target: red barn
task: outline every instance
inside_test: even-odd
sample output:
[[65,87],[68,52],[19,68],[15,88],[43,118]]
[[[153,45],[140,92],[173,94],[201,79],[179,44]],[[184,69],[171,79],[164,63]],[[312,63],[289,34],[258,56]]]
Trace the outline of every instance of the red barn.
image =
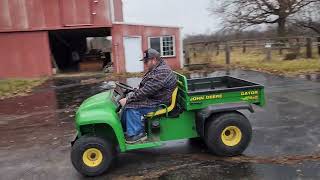
[[182,47],[180,31],[180,27],[157,26],[130,24],[123,22],[122,0],[0,0],[0,78],[21,77],[30,77],[51,76],[55,67],[64,72],[95,69],[100,71],[104,65],[112,62],[115,72],[139,72],[144,70],[143,63],[137,60],[142,57],[143,50],[151,47],[161,52],[162,56],[173,69],[179,69],[182,65]]

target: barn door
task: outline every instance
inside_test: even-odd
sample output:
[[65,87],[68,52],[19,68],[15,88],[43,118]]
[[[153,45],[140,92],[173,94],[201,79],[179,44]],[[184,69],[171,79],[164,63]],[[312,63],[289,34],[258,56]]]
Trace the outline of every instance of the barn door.
[[92,19],[91,4],[91,0],[60,0],[60,4],[62,20],[64,26],[75,26],[88,25],[92,25]]
[[123,38],[124,44],[125,58],[125,62],[126,72],[142,72],[144,68],[143,66],[143,62],[138,60],[142,59],[142,46],[141,37],[125,37]]

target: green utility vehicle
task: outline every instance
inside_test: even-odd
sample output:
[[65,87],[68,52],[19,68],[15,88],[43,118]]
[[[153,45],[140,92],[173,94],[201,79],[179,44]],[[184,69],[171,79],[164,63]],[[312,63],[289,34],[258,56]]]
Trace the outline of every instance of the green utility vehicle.
[[121,108],[118,101],[131,91],[133,87],[120,83],[116,83],[116,87],[93,96],[84,101],[79,108],[76,114],[76,124],[77,134],[76,138],[72,143],[71,159],[74,167],[81,173],[88,176],[95,176],[104,173],[111,165],[117,153],[125,152],[138,149],[157,147],[161,146],[166,141],[183,139],[200,138],[205,142],[208,148],[213,154],[221,156],[233,156],[241,154],[246,148],[251,140],[252,128],[248,119],[238,110],[245,110],[254,111],[252,105],[254,104],[262,107],[265,103],[264,94],[264,86],[240,79],[228,76],[206,78],[188,79],[183,75],[176,73],[178,80],[177,86],[172,95],[170,106],[160,105],[157,111],[147,114],[144,118],[146,132],[148,137],[147,141],[136,144],[126,144],[124,131],[120,120]]

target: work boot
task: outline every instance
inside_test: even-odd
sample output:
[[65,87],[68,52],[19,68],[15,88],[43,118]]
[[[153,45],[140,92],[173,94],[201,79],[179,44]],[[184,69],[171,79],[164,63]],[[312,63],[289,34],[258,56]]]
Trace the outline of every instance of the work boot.
[[146,140],[147,140],[147,136],[146,133],[142,132],[135,136],[131,136],[126,138],[126,143],[131,144],[137,143],[138,142],[142,142]]

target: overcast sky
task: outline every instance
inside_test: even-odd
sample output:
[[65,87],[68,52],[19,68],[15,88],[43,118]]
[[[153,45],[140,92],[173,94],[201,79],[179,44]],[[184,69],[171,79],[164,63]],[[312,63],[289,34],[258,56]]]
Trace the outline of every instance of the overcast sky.
[[210,3],[210,0],[123,0],[124,20],[125,22],[136,23],[152,24],[157,25],[164,25],[179,26],[184,27],[182,31],[183,35],[190,34],[208,33],[216,31],[219,29],[219,24],[217,18],[209,15],[209,11],[207,9]]

